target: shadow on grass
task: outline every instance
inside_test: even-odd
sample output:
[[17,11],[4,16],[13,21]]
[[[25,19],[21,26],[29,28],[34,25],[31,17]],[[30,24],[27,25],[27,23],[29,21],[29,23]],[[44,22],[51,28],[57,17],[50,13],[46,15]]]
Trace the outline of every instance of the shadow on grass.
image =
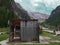
[[49,44],[42,44],[38,43],[32,44],[24,44],[22,43],[23,44],[18,43],[20,44],[16,43],[10,44],[11,45],[60,45],[60,43],[54,43],[50,42]]

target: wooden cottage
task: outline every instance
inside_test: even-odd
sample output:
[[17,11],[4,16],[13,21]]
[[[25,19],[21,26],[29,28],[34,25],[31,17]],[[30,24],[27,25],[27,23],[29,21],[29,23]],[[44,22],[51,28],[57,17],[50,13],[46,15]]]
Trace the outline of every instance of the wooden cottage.
[[10,20],[10,21],[9,25],[10,23],[10,27],[9,40],[10,42],[14,41],[27,42],[33,42],[31,41],[39,42],[39,27],[38,20],[34,19],[29,20],[21,19],[14,19]]

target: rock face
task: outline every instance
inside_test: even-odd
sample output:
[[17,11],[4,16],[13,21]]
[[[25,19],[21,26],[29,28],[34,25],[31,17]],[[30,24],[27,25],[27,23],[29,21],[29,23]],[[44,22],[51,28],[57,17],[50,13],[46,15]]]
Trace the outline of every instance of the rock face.
[[32,20],[33,19],[38,19],[39,22],[44,22],[47,18],[48,20],[49,15],[38,12],[28,12],[28,13]]
[[49,23],[51,25],[55,26],[60,25],[60,19],[59,21],[60,17],[60,6],[58,6],[57,8],[56,6],[56,10],[55,8],[51,13],[50,17],[48,18],[47,23]]

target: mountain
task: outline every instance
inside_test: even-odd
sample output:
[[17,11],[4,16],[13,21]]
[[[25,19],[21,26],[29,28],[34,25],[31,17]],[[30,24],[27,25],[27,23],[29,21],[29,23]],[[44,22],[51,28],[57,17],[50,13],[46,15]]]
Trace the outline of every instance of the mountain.
[[[0,27],[7,27],[8,25],[8,20],[20,18],[26,19],[30,19],[30,17],[28,15],[27,11],[26,11],[21,7],[22,6],[18,4],[13,0],[0,0]],[[18,7],[18,5],[19,5],[19,6]]]
[[13,10],[16,15],[21,19],[30,19],[30,17],[28,15],[27,11],[23,9],[21,5],[19,3],[13,2],[12,5]]
[[[38,12],[31,12],[27,11],[28,15],[31,19],[37,19],[41,22],[46,21],[44,20],[48,19],[49,15]],[[26,13],[26,10],[25,9],[21,7],[19,3],[16,3],[17,7],[20,9],[25,11]],[[20,13],[20,12],[19,11],[19,13]]]
[[51,25],[56,26],[60,25],[60,19],[59,21],[60,17],[60,5],[57,7],[55,7],[57,8],[52,11],[50,16],[46,22]]
[[12,2],[14,1],[12,0],[13,1],[9,0],[0,0],[0,27],[7,27],[8,25],[8,20],[19,18],[14,14],[11,3]]
[[48,20],[49,15],[38,12],[28,12],[28,13],[32,20],[33,19],[38,19],[39,22],[44,22],[47,18]]

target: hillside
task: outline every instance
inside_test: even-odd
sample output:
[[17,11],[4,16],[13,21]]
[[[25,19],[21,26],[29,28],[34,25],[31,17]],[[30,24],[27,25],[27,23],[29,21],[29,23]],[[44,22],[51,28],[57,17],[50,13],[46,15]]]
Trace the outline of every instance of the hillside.
[[8,25],[8,20],[15,19],[19,17],[20,18],[26,19],[30,19],[28,15],[27,11],[26,11],[23,9],[22,8],[20,5],[21,8],[18,8],[18,7],[14,1],[15,0],[0,0],[0,27],[7,27]]
[[46,22],[51,25],[55,26],[60,25],[60,19],[59,21],[60,17],[60,6],[57,6],[59,7],[55,7],[57,8],[52,11],[50,16]]
[[30,19],[30,17],[28,15],[27,11],[24,9],[23,8],[19,3],[13,2],[13,6],[12,4],[14,11],[14,12],[17,16],[18,15],[19,18],[22,19]]
[[17,16],[13,13],[11,3],[11,1],[7,0],[0,0],[0,27],[7,27],[8,25],[8,20],[11,20],[13,18],[17,18]]

